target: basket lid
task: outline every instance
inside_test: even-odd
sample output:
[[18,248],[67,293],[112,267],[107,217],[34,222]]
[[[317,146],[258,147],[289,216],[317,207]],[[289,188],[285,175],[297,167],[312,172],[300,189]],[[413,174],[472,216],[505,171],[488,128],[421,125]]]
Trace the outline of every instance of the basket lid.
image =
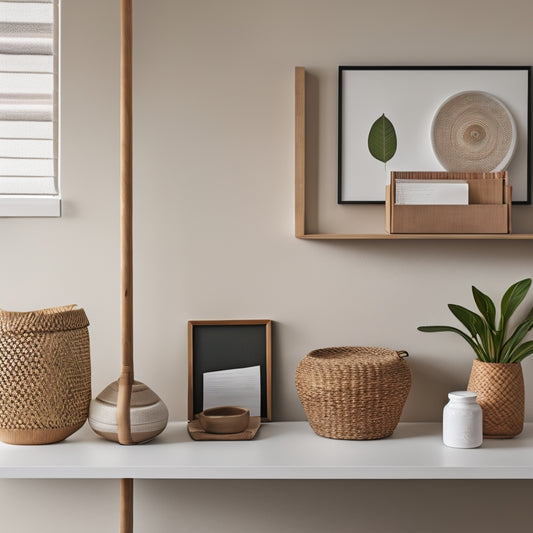
[[407,352],[397,351],[391,349],[379,347],[362,347],[346,346],[344,347],[333,347],[317,349],[310,352],[307,357],[325,362],[331,362],[331,364],[340,365],[344,364],[365,366],[376,365],[384,366],[389,365],[397,365],[407,354]]
[[22,333],[23,332],[42,332],[63,331],[79,329],[89,326],[89,322],[84,310],[74,305],[71,305],[25,312],[17,312],[2,310],[0,308],[0,332]]

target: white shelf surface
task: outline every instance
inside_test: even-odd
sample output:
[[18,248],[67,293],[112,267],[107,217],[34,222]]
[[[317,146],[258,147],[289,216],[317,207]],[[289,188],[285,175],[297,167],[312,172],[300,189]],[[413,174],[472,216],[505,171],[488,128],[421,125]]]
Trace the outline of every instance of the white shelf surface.
[[533,424],[527,424],[522,434],[510,440],[485,440],[481,448],[464,450],[445,447],[441,439],[441,425],[436,423],[401,423],[391,437],[382,440],[366,441],[345,441],[329,439],[317,436],[306,422],[280,422],[264,423],[253,441],[192,441],[188,435],[185,422],[171,423],[161,435],[148,444],[131,446],[121,446],[95,436],[87,425],[63,442],[45,446],[16,446],[0,443],[0,478],[116,478],[159,479],[533,479]]

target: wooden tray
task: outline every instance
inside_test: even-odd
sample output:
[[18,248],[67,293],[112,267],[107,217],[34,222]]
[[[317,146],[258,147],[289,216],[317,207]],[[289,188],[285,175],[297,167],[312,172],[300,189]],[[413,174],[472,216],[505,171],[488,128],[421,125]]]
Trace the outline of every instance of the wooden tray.
[[255,436],[261,424],[261,417],[255,416],[250,418],[249,425],[245,431],[239,433],[229,434],[223,434],[207,433],[201,426],[199,420],[193,420],[187,424],[188,433],[193,440],[202,441],[225,441],[248,440],[252,440]]

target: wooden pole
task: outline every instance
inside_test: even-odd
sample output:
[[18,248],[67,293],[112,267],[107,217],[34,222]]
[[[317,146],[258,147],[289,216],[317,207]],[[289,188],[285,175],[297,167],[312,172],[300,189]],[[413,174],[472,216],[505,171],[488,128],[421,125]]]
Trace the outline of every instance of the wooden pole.
[[121,491],[120,514],[120,533],[133,533],[133,479],[121,479]]
[[[120,377],[117,404],[117,412],[118,440],[120,444],[132,444],[130,410],[132,386],[134,378],[133,355],[133,280],[132,227],[133,223],[132,208],[132,49],[132,0],[121,0],[121,62],[120,85],[120,207],[121,233],[121,314],[122,336],[122,365]],[[121,479],[120,528],[120,533],[133,533],[133,479]]]
[[133,355],[133,312],[132,225],[133,220],[132,213],[132,0],[121,0],[121,65],[120,88],[120,156],[121,202],[120,212],[121,226],[121,299],[122,347],[122,366],[119,381],[119,388],[117,406],[118,439],[120,444],[133,444],[131,434],[130,413],[131,391],[134,378]]
[[305,67],[296,67],[295,70],[295,237],[301,237],[305,236],[306,230],[305,224],[306,198],[305,178],[306,168],[306,90]]

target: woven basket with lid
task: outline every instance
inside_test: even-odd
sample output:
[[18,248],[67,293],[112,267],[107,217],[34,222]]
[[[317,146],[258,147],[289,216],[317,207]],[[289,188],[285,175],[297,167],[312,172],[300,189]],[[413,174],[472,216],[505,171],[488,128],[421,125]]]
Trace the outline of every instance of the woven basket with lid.
[[407,352],[398,352],[387,348],[365,347],[333,347],[311,351],[298,365],[295,379],[298,395],[303,406],[312,429],[319,435],[336,439],[362,440],[383,438],[391,435],[397,425],[411,385],[411,373],[408,365],[404,358]]
[[88,321],[85,311],[72,305],[28,312],[12,312],[0,310],[0,440],[13,444],[42,444],[56,442],[64,439],[82,426],[87,418],[91,392],[91,378]]

